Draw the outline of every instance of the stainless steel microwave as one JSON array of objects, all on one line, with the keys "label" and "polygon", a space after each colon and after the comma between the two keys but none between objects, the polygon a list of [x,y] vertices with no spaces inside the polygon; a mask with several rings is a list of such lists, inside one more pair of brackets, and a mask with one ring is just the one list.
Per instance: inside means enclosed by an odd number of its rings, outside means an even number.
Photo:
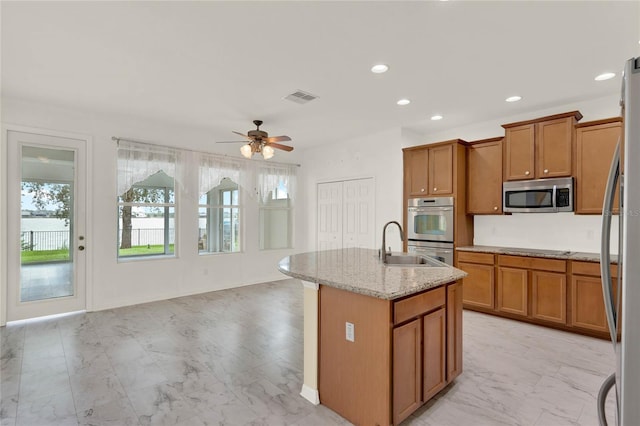
[{"label": "stainless steel microwave", "polygon": [[570,212],[574,210],[574,186],[572,177],[565,178],[545,179],[503,182],[503,212],[523,213],[544,212]]}]

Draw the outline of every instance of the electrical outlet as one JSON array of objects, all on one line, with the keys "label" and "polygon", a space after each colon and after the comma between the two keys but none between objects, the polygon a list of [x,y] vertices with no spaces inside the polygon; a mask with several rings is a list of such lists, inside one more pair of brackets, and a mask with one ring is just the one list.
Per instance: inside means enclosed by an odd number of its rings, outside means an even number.
[{"label": "electrical outlet", "polygon": [[347,322],[346,323],[346,340],[351,342],[355,342],[355,328],[353,323]]}]

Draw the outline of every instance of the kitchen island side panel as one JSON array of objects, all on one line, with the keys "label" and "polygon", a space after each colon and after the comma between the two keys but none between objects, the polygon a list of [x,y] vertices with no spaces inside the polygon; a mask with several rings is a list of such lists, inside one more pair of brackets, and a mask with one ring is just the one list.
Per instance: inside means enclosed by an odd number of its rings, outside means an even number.
[{"label": "kitchen island side panel", "polygon": [[[320,402],[356,424],[367,425],[391,425],[391,393],[392,385],[391,374],[392,368],[391,339],[392,327],[391,318],[392,302],[343,290],[320,285],[320,347],[319,386]],[[346,337],[346,322],[354,325],[354,342],[348,341]]]}]

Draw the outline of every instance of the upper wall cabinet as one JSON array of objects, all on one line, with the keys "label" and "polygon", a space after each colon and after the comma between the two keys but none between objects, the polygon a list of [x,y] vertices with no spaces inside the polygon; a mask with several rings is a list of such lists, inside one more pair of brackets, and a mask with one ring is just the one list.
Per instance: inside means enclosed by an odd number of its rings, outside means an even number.
[{"label": "upper wall cabinet", "polygon": [[434,146],[423,146],[404,149],[404,169],[406,190],[409,197],[415,197],[439,195],[453,195],[454,189],[454,145],[450,143],[444,144],[434,144]]},{"label": "upper wall cabinet", "polygon": [[[622,134],[622,117],[617,117],[608,119],[576,124],[576,189],[575,194],[576,206],[575,213],[580,214],[602,214],[602,207],[606,184],[611,163],[618,140]],[[613,206],[618,206],[617,197]],[[614,214],[618,209],[614,208]]]},{"label": "upper wall cabinet", "polygon": [[506,124],[502,126],[505,130],[504,151],[504,180],[519,180],[539,178],[552,178],[572,175],[572,161],[573,133],[574,126],[583,116],[577,111],[545,117],[529,121]]},{"label": "upper wall cabinet", "polygon": [[467,180],[468,184],[467,191],[467,214],[502,214],[502,181],[503,173],[502,169],[503,161],[503,137],[498,137],[474,142],[468,147],[467,156]]}]

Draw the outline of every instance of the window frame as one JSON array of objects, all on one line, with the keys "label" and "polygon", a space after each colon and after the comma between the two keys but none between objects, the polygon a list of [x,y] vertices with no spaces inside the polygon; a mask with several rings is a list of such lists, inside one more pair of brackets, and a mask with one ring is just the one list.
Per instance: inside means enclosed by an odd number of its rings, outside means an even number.
[{"label": "window frame", "polygon": [[[117,258],[119,262],[142,259],[167,258],[172,258],[177,257],[176,230],[177,196],[177,189],[175,183],[175,179],[172,178],[174,184],[173,187],[153,185],[141,185],[137,183],[132,186],[131,189],[139,188],[146,189],[159,189],[164,191],[164,198],[162,202],[130,202],[122,201],[122,195],[118,195],[117,200]],[[163,253],[158,253],[134,254],[121,256],[120,250],[123,229],[121,226],[122,220],[121,209],[126,206],[132,207],[132,220],[133,218],[133,207],[152,208],[162,208],[163,216]],[[170,251],[171,243],[171,230],[170,225],[172,208],[173,210],[174,236],[173,251]],[[170,202],[171,196],[171,192],[173,192],[173,203]]]},{"label": "window frame", "polygon": [[[200,233],[200,227],[198,223],[198,255],[221,255],[242,253],[244,248],[243,238],[242,219],[243,211],[241,186],[232,179],[227,177],[228,181],[234,185],[226,185],[220,188],[221,184],[213,188],[206,193],[206,204],[201,203],[202,195],[198,202],[198,219],[204,217],[206,221],[205,228],[204,227],[206,238],[203,239]],[[229,222],[231,242],[230,241],[231,250],[224,250],[224,216],[225,210],[229,210]],[[230,193],[230,204],[225,204],[224,193]],[[217,226],[216,238],[214,239],[211,230],[213,226]],[[214,240],[217,248],[215,251],[210,248]],[[204,216],[199,215],[202,209],[206,210]],[[237,245],[237,250],[233,250],[234,244]],[[237,229],[237,236],[235,236],[234,229]],[[234,199],[234,191],[235,195],[236,204],[233,203]],[[216,198],[218,201],[211,201]],[[234,217],[234,210],[236,213]]]}]

